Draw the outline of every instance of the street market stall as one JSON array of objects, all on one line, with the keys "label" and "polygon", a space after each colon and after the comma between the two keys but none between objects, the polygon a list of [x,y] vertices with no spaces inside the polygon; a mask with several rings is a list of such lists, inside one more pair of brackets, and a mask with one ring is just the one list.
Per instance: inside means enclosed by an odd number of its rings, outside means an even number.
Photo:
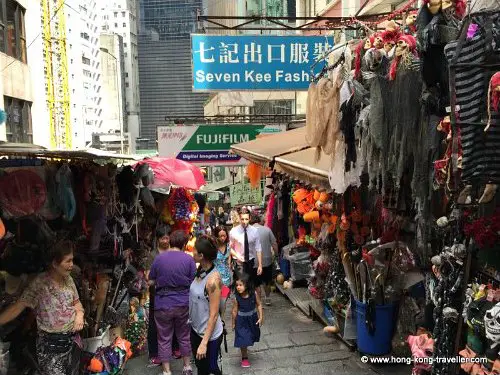
[{"label": "street market stall", "polygon": [[[468,373],[493,374],[500,368],[498,353],[499,265],[494,253],[499,247],[498,199],[498,97],[500,58],[500,10],[481,3],[466,10],[462,2],[431,2],[422,5],[417,15],[408,9],[392,16],[395,20],[403,15],[402,28],[388,16],[382,30],[369,34],[354,44],[348,43],[329,54],[325,68],[319,76],[312,76],[308,96],[305,138],[310,147],[273,156],[271,192],[267,199],[268,223],[276,233],[282,247],[281,281],[285,290],[306,284],[310,295],[320,302],[320,313],[329,325],[328,330],[355,344],[361,353],[368,355],[412,356],[424,364],[414,363],[413,373],[454,374],[460,369]],[[451,358],[457,356],[479,358],[476,363],[434,361],[432,366],[426,358]],[[236,153],[246,148],[244,143],[232,147]],[[310,302],[311,309],[317,311],[318,303]]]},{"label": "street market stall", "polygon": [[[1,312],[21,298],[26,298],[24,292],[34,278],[47,269],[46,257],[52,248],[63,241],[74,249],[74,265],[71,272],[85,315],[85,323],[80,335],[82,339],[81,370],[90,373],[120,373],[129,358],[144,353],[148,320],[147,312],[148,296],[147,273],[155,254],[153,230],[161,222],[192,233],[198,220],[198,206],[189,190],[205,184],[199,169],[193,170],[190,165],[182,165],[184,172],[179,170],[179,166],[166,160],[160,161],[164,169],[173,165],[176,179],[160,173],[154,160],[149,166],[148,160],[130,166],[136,159],[126,155],[118,155],[97,150],[71,151],[51,151],[37,146],[0,144],[0,248]],[[37,334],[32,311],[26,310],[16,319],[0,329],[3,362],[0,370],[16,373],[36,370],[39,364],[35,348]],[[153,188],[169,188],[169,195],[153,192]]]}]

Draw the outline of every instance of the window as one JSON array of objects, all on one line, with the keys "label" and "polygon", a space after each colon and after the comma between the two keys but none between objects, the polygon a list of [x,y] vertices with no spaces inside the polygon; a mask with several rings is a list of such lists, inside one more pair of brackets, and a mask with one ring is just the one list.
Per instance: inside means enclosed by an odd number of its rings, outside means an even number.
[{"label": "window", "polygon": [[269,101],[254,101],[254,107],[250,107],[250,114],[258,116],[259,115],[292,115],[294,111],[294,100],[271,100]]},{"label": "window", "polygon": [[129,56],[128,55],[125,51],[124,56],[125,57]]},{"label": "window", "polygon": [[114,18],[117,18],[118,16],[118,12],[114,12]]},{"label": "window", "polygon": [[126,87],[129,88],[129,84],[130,83],[126,82]]},{"label": "window", "polygon": [[129,76],[127,72],[125,74],[126,79],[127,77],[128,79],[128,75]]},{"label": "window", "polygon": [[90,63],[90,59],[83,56],[82,57],[82,63],[88,65],[90,65],[91,61]]},{"label": "window", "polygon": [[32,129],[31,108],[31,103],[21,100],[5,96],[4,97],[4,102],[5,110],[7,114],[6,125],[7,141],[15,143],[33,143]]},{"label": "window", "polygon": [[115,28],[118,28],[118,24],[116,23],[114,24]]},{"label": "window", "polygon": [[123,23],[123,27],[126,27],[126,23]]},{"label": "window", "polygon": [[121,13],[123,18],[124,16],[125,18],[126,13],[123,11]]},{"label": "window", "polygon": [[125,43],[123,44],[125,48],[127,47],[127,43]]},{"label": "window", "polygon": [[15,0],[2,0],[0,3],[0,51],[4,52],[10,56],[26,63],[26,40],[24,16],[25,16],[25,11]]}]

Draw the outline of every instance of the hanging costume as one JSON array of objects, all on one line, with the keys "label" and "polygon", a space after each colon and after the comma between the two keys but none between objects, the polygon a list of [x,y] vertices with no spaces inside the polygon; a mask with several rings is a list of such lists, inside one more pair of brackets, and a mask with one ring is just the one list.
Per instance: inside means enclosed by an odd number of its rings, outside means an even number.
[{"label": "hanging costume", "polygon": [[487,120],[485,104],[487,96],[488,84],[492,72],[481,66],[492,61],[499,62],[500,44],[500,12],[487,14],[473,15],[471,23],[479,26],[473,35],[469,35],[463,42],[455,41],[445,46],[445,53],[449,64],[457,63],[462,64],[475,64],[456,68],[456,88],[457,122],[460,128],[463,153],[462,165],[463,165],[462,179],[466,186],[476,181],[496,184],[500,183],[500,113],[493,108],[491,110],[491,126],[485,134],[484,130]]}]

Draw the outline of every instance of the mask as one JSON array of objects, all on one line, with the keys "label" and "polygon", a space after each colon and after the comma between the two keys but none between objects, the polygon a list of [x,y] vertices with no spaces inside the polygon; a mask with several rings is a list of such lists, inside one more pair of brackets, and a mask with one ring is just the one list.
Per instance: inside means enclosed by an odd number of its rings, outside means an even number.
[{"label": "mask", "polygon": [[410,26],[414,24],[417,18],[417,15],[415,14],[409,14],[406,19],[406,25]]},{"label": "mask", "polygon": [[378,36],[375,38],[374,47],[378,49],[382,49],[384,47],[384,43],[382,37]]},{"label": "mask", "polygon": [[388,53],[392,50],[395,45],[395,43],[391,41],[392,42],[386,42],[384,45],[384,49],[386,53]]},{"label": "mask", "polygon": [[484,321],[486,334],[487,339],[491,341],[496,344],[500,343],[500,303],[497,303],[494,307],[486,311],[486,313],[484,317]]},{"label": "mask", "polygon": [[370,49],[371,47],[372,49],[372,45],[371,42],[369,38],[368,37],[365,41],[364,48],[366,50]]},{"label": "mask", "polygon": [[407,53],[408,48],[408,44],[404,41],[403,40],[399,40],[396,47],[396,56],[401,56]]}]

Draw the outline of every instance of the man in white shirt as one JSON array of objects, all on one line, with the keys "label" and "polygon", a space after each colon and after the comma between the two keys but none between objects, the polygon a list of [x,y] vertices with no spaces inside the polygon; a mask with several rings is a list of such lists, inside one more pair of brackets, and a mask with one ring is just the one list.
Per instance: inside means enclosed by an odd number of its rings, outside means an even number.
[{"label": "man in white shirt", "polygon": [[260,217],[256,215],[252,219],[252,223],[255,228],[257,228],[259,234],[262,251],[262,273],[259,277],[259,281],[265,294],[265,298],[264,301],[267,306],[271,305],[270,295],[271,291],[271,285],[273,278],[273,264],[274,256],[278,254],[278,245],[275,237],[271,229],[265,225],[265,220],[264,215]]},{"label": "man in white shirt", "polygon": [[258,230],[254,227],[249,225],[250,219],[250,212],[246,209],[242,209],[240,213],[240,224],[232,229],[229,234],[229,240],[232,257],[236,260],[237,265],[243,269],[243,271],[249,275],[254,286],[256,289],[260,286],[258,278],[262,273],[262,252]]}]

